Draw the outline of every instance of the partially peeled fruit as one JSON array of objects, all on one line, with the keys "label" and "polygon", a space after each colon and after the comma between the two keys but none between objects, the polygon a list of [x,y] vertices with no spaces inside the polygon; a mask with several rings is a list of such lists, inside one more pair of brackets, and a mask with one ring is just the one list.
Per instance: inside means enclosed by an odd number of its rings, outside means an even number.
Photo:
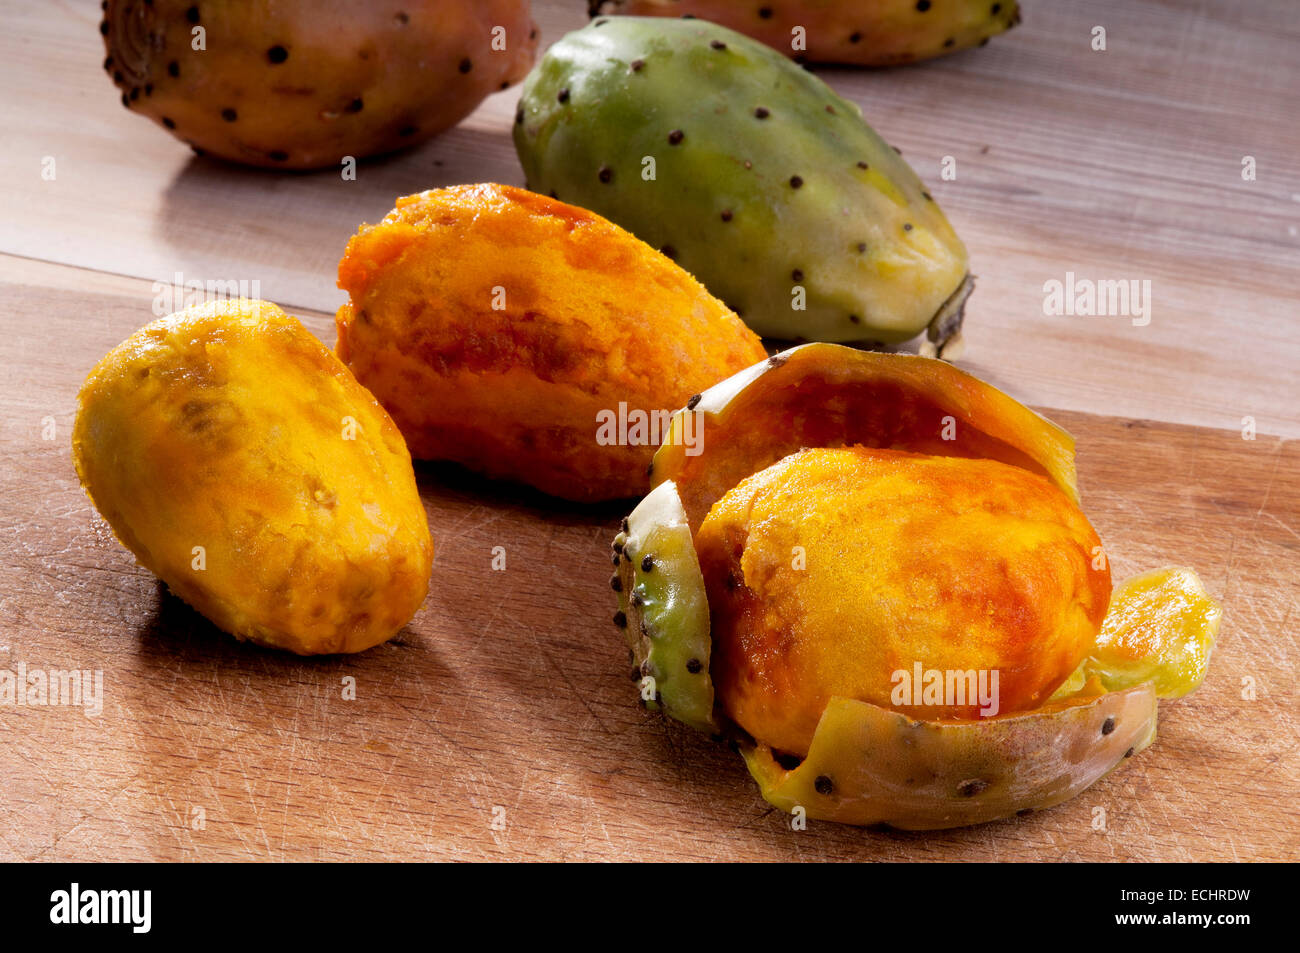
[{"label": "partially peeled fruit", "polygon": [[[1157,570],[1111,588],[1107,558],[1078,503],[1072,441],[1064,431],[988,385],[938,360],[813,344],[787,351],[713,387],[677,414],[673,430],[693,428],[696,454],[687,455],[671,434],[653,461],[654,489],[628,519],[614,543],[620,610],[644,703],[701,730],[733,737],[769,803],[819,819],[917,829],[953,828],[1050,807],[1072,797],[1149,745],[1155,739],[1157,699],[1184,695],[1202,681],[1219,623],[1219,609],[1189,568]],[[985,672],[998,690],[991,705],[899,695],[899,672]]]}]

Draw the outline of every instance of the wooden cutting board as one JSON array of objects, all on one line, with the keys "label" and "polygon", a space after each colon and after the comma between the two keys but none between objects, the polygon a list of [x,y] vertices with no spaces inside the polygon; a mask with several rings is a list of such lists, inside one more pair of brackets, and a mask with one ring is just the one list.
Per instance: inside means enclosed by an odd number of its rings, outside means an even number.
[{"label": "wooden cutting board", "polygon": [[[444,466],[420,466],[419,479],[437,550],[428,602],[396,639],[361,656],[305,660],[234,642],[172,596],[117,543],[77,485],[68,440],[77,387],[93,361],[136,328],[150,301],[148,283],[42,266],[0,292],[3,433],[0,442],[0,614],[6,625],[0,667],[101,669],[103,713],[93,719],[77,708],[0,708],[0,854],[21,859],[885,859],[1285,859],[1297,855],[1295,675],[1300,446],[1279,438],[1070,412],[1051,415],[1077,435],[1084,504],[1112,556],[1116,578],[1168,562],[1192,565],[1225,607],[1222,634],[1206,683],[1194,696],[1163,706],[1158,742],[1073,802],[1023,819],[928,835],[870,832],[815,822],[798,832],[761,800],[737,755],[638,707],[608,585],[608,544],[624,508],[572,506]],[[310,328],[328,341],[333,329],[325,316],[305,315]],[[505,571],[491,568],[496,546],[506,547]],[[355,679],[355,701],[343,698],[346,678]]]},{"label": "wooden cutting board", "polygon": [[[68,452],[75,393],[93,362],[153,315],[154,279],[252,280],[331,344],[335,262],[357,223],[381,218],[397,195],[465,180],[523,181],[508,135],[517,89],[491,97],[464,124],[418,149],[360,165],[358,177],[258,173],[197,160],[159,128],[124,111],[104,74],[95,0],[9,5],[0,35],[0,82],[7,106],[0,186],[0,668],[102,670],[103,712],[94,719],[73,708],[0,707],[0,859],[1097,859],[1293,859],[1298,855],[1296,651],[1300,449],[1300,340],[1293,321],[1300,260],[1300,129],[1293,120],[1300,73],[1294,0],[1171,4],[1163,0],[1025,0],[1025,24],[984,48],[908,69],[822,71],[918,169],[970,248],[979,286],[968,309],[966,368],[1051,414],[1078,436],[1084,505],[1111,552],[1117,577],[1166,563],[1191,564],[1225,608],[1221,640],[1204,687],[1190,698],[1163,706],[1158,743],[1070,804],[1019,820],[930,835],[870,832],[817,823],[798,833],[760,799],[737,755],[639,709],[612,616],[607,547],[621,508],[579,509],[445,467],[421,467],[420,484],[438,549],[428,603],[396,640],[358,657],[304,660],[237,644],[172,598],[114,540],[77,485]],[[1153,320],[1051,318],[1043,313],[1043,282],[1065,276],[1153,280]],[[543,46],[585,21],[586,0],[534,0]],[[1105,53],[1088,45],[1095,25],[1108,29]],[[506,547],[506,570],[491,569],[494,546]],[[1245,416],[1256,419],[1258,439],[1241,439]],[[957,178],[940,178],[944,157],[956,159]],[[1246,155],[1256,159],[1257,178],[1241,178]]]}]

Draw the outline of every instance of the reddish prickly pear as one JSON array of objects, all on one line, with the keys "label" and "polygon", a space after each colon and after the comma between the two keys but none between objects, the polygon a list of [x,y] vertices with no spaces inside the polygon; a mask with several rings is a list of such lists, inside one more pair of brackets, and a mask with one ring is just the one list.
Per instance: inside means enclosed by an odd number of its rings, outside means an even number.
[{"label": "reddish prickly pear", "polygon": [[399,5],[358,3],[347,0],[108,0],[101,29],[108,50],[105,65],[130,110],[150,117],[197,150],[243,164],[284,169],[317,168],[410,146],[458,123],[489,94],[520,80],[533,62],[537,39],[527,0],[405,0]]},{"label": "reddish prickly pear", "polygon": [[1019,3],[984,0],[858,0],[800,0],[775,3],[764,0],[594,0],[589,5],[593,17],[603,13],[671,17],[690,15],[738,30],[798,60],[871,66],[892,66],[920,61],[986,43],[989,38],[1004,32],[1020,22]]}]

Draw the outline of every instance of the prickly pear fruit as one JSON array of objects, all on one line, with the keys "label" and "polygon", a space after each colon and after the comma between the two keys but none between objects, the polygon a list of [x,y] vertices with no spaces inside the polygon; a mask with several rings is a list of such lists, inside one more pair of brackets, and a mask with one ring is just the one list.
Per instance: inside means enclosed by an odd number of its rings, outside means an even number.
[{"label": "prickly pear fruit", "polygon": [[[750,734],[784,752],[805,757],[826,704],[835,696],[851,697],[929,720],[969,720],[1038,708],[1090,653],[1105,614],[1112,588],[1109,567],[1092,565],[1101,542],[1083,514],[1061,491],[1037,474],[1000,462],[856,447],[801,450],[745,479],[715,504],[696,534],[695,543],[712,613],[713,677],[728,716]],[[920,690],[891,704],[897,686],[891,675],[916,663],[927,669],[999,672],[991,707],[974,695],[922,703]]]},{"label": "prickly pear fruit", "polygon": [[1020,23],[1019,3],[986,0],[867,0],[802,0],[774,3],[763,0],[590,0],[590,15],[611,14],[670,17],[690,15],[738,30],[800,61],[876,66],[891,66],[921,61],[978,45]]},{"label": "prickly pear fruit", "polygon": [[[381,224],[363,226],[349,243],[339,267],[339,285],[351,298],[337,313],[339,355],[392,413],[416,457],[455,461],[487,475],[522,481],[552,495],[583,501],[630,497],[649,490],[648,466],[674,411],[689,397],[766,355],[759,339],[686,272],[636,238],[592,213],[518,188],[481,183],[404,196]],[[687,453],[697,452],[698,440],[690,439]]]},{"label": "prickly pear fruit", "polygon": [[1191,569],[1170,566],[1132,577],[1115,588],[1092,655],[1047,703],[1034,711],[973,721],[916,721],[897,711],[844,697],[832,698],[820,719],[807,757],[797,764],[784,763],[768,745],[742,745],[741,753],[767,801],[788,812],[804,804],[809,816],[854,824],[886,823],[903,829],[933,829],[973,824],[1051,807],[1068,800],[1148,747],[1156,738],[1158,699],[1178,698],[1194,690],[1204,678],[1222,612]]},{"label": "prickly pear fruit", "polygon": [[329,350],[297,321],[269,302],[241,300],[203,304],[152,322],[114,349],[92,370],[80,392],[72,454],[83,486],[120,541],[178,596],[234,636],[303,655],[361,651],[392,637],[419,608],[427,592],[433,549],[409,454],[393,421]]},{"label": "prickly pear fruit", "polygon": [[929,327],[931,340],[940,345],[955,333],[970,286],[966,250],[907,162],[863,121],[860,111],[815,77],[767,47],[738,33],[703,21],[614,16],[573,32],[554,44],[525,82],[514,131],[515,144],[531,187],[591,209],[622,225],[696,275],[760,334],[785,339],[900,342]]},{"label": "prickly pear fruit", "polygon": [[[614,543],[619,612],[646,703],[701,730],[734,738],[765,799],[784,810],[802,809],[811,818],[916,829],[954,828],[1050,807],[1071,798],[1153,742],[1158,700],[1191,692],[1203,679],[1221,613],[1191,570],[1174,568],[1137,576],[1113,590],[1093,532],[1078,506],[1072,441],[1067,434],[995,389],[940,361],[818,343],[787,350],[708,389],[674,417],[673,430],[653,462],[658,484],[629,517]],[[933,675],[979,693],[980,711],[969,711],[970,694],[894,697],[900,671],[910,675],[920,665],[931,688]],[[687,423],[707,436],[702,454],[686,459],[672,443]]]},{"label": "prickly pear fruit", "polygon": [[107,48],[105,68],[121,91],[124,106],[153,119],[199,151],[248,165],[285,169],[309,169],[338,164],[346,156],[359,158],[416,144],[458,123],[488,95],[521,79],[535,59],[536,33],[527,0],[406,0],[399,4],[358,3],[341,0],[107,0],[101,31]]}]

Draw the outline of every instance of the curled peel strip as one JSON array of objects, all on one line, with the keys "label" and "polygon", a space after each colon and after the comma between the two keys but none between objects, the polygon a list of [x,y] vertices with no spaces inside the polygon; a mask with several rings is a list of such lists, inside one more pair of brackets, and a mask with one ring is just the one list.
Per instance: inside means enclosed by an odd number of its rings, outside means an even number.
[{"label": "curled peel strip", "polygon": [[[664,713],[696,729],[714,734],[718,727],[713,715],[714,693],[709,671],[711,648],[709,612],[704,582],[686,516],[674,483],[662,483],[641,502],[626,521],[626,530],[615,537],[614,548],[618,563],[620,606],[633,665],[642,681],[643,699],[651,710],[663,709]],[[647,691],[646,678],[653,678],[653,692]]]},{"label": "curled peel strip", "polygon": [[1121,691],[1075,700],[1035,712],[971,722],[918,722],[896,712],[853,699],[833,698],[824,711],[806,760],[786,771],[765,746],[742,748],[742,754],[765,799],[788,813],[802,806],[809,817],[858,825],[884,824],[908,830],[940,829],[980,823],[1052,806],[1070,799],[1152,743],[1156,735],[1157,701],[1153,687],[1147,684]]},{"label": "curled peel strip", "polygon": [[[1067,432],[995,388],[949,364],[924,357],[861,351],[841,345],[816,343],[794,347],[742,371],[704,391],[700,398],[674,416],[668,437],[653,459],[653,482],[674,481],[692,526],[697,529],[712,504],[745,478],[803,447],[859,445],[949,456],[998,460],[1045,476],[1078,504],[1073,439]],[[695,453],[688,437],[695,433]]]}]

